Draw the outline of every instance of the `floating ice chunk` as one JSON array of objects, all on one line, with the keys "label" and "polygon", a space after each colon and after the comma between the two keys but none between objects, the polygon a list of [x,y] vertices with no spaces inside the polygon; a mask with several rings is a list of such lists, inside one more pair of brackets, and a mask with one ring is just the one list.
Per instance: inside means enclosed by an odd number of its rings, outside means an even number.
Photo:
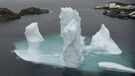
[{"label": "floating ice chunk", "polygon": [[135,75],[135,69],[129,68],[120,64],[112,62],[99,62],[98,65],[101,69],[113,71],[124,72],[130,73],[134,73]]},{"label": "floating ice chunk", "polygon": [[76,67],[80,65],[78,64],[81,64],[83,60],[82,49],[84,46],[84,38],[86,37],[82,37],[81,34],[81,27],[80,25],[81,19],[78,12],[69,7],[64,7],[66,8],[61,8],[61,12],[59,18],[61,19],[60,24],[61,22],[61,36],[62,36],[64,40],[64,44],[62,57],[65,64],[65,66],[72,67]]},{"label": "floating ice chunk", "polygon": [[110,32],[109,31],[105,26],[106,25],[102,24],[101,28],[92,38],[92,40],[90,46],[86,47],[85,49],[89,51],[90,52],[98,54],[120,54],[123,52],[121,50],[117,45],[112,39],[110,36]]},{"label": "floating ice chunk", "polygon": [[36,22],[34,22],[32,23],[25,28],[25,36],[28,43],[28,53],[31,54],[39,54],[40,53],[38,49],[42,41],[43,43],[44,40],[42,36],[39,31],[38,27],[38,23]]}]

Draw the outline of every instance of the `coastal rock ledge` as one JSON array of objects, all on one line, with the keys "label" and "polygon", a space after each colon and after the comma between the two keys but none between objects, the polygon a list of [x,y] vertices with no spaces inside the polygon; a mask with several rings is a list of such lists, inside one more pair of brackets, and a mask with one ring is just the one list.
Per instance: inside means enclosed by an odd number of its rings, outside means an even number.
[{"label": "coastal rock ledge", "polygon": [[104,9],[105,11],[103,13],[104,15],[116,18],[125,19],[135,19],[135,3],[133,4],[129,4],[117,2],[110,2],[108,3],[107,3],[103,5],[99,5],[94,8],[97,9]]},{"label": "coastal rock ledge", "polygon": [[42,9],[33,7],[29,7],[29,8],[22,9],[19,14],[20,16],[29,15],[36,15],[46,13],[46,14],[49,13],[49,10],[45,9]]},{"label": "coastal rock ledge", "polygon": [[44,14],[42,13],[46,14],[50,12],[50,11],[46,9],[42,9],[34,7],[31,7],[23,9],[18,13],[16,13],[7,8],[0,8],[0,21],[12,20],[16,19],[20,19],[22,17],[20,16],[31,15],[35,15]]},{"label": "coastal rock ledge", "polygon": [[18,14],[13,12],[7,8],[0,8],[0,20],[7,20],[20,19],[21,18]]}]

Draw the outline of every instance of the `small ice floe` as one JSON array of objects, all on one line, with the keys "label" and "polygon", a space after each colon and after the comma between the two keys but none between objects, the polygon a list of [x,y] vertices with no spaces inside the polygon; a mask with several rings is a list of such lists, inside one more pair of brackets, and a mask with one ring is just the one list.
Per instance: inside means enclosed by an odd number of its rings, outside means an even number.
[{"label": "small ice floe", "polygon": [[130,68],[120,64],[112,62],[100,62],[98,63],[98,67],[99,67],[104,70],[114,71],[121,72],[131,73],[135,74],[135,69]]}]

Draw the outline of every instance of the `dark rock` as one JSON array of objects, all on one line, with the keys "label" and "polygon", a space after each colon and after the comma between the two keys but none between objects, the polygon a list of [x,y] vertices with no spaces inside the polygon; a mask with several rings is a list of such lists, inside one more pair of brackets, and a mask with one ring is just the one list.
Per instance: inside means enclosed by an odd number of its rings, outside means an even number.
[{"label": "dark rock", "polygon": [[45,13],[49,13],[49,10],[43,9],[33,7],[29,7],[31,8],[28,8],[21,10],[19,14],[18,14],[14,12],[13,12],[7,8],[0,8],[0,21],[6,20],[10,20],[19,19],[22,17],[20,16],[28,15],[32,15]]},{"label": "dark rock", "polygon": [[116,9],[114,10],[105,10],[103,13],[104,15],[116,18],[127,19],[128,19],[129,14],[128,16],[129,12],[130,11],[123,11]]},{"label": "dark rock", "polygon": [[96,6],[95,9],[115,9],[128,10],[135,10],[135,4],[129,4],[117,2],[110,2],[108,3],[107,3],[103,5]]},{"label": "dark rock", "polygon": [[7,20],[20,19],[20,16],[17,14],[6,8],[0,8],[0,20]]},{"label": "dark rock", "polygon": [[117,2],[110,2],[104,5],[98,6],[96,6],[95,9],[104,9],[105,11],[103,13],[104,15],[116,18],[125,19],[129,19],[129,18],[131,19],[135,19],[135,4],[129,4]]},{"label": "dark rock", "polygon": [[19,14],[21,16],[28,15],[32,15],[45,13],[49,13],[49,10],[45,9],[43,9],[32,7],[28,7],[30,8],[22,9]]}]

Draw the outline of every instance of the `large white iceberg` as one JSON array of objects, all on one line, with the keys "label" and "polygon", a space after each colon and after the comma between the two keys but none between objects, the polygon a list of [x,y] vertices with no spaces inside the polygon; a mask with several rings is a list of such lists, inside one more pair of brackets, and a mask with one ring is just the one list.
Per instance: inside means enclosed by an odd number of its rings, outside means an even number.
[{"label": "large white iceberg", "polygon": [[[46,41],[44,42],[44,40],[42,36],[39,31],[37,22],[34,22],[29,25],[25,28],[25,33],[26,41],[28,42],[23,41],[25,43],[23,43],[19,43],[19,49],[16,45],[16,49],[14,50],[17,55],[24,60],[29,61],[36,63],[40,63],[44,64],[57,66],[62,67],[66,66],[67,67],[75,68],[79,66],[81,63],[85,63],[80,67],[82,68],[78,67],[82,70],[83,68],[85,69],[88,71],[90,70],[86,68],[92,63],[92,64],[96,64],[98,60],[98,58],[96,58],[96,60],[94,60],[93,61],[91,56],[87,56],[86,61],[83,62],[84,58],[83,54],[84,52],[84,50],[98,54],[118,54],[122,53],[122,52],[115,42],[111,39],[109,30],[103,25],[102,25],[100,30],[92,37],[92,40],[90,45],[85,47],[84,40],[85,37],[82,37],[81,34],[81,19],[78,12],[69,7],[64,7],[66,8],[61,8],[60,18],[61,28],[61,37],[63,38],[64,44],[63,44],[61,39],[59,35],[59,37],[51,36],[46,37]],[[28,48],[26,45],[28,43]],[[101,58],[102,61],[102,57],[104,57],[103,55]],[[99,55],[99,59],[100,61],[100,57]],[[21,44],[21,48],[20,45],[20,44]],[[94,57],[93,58],[94,59],[95,59]],[[119,56],[118,58],[120,58]],[[89,62],[90,60],[90,64]],[[91,65],[93,66],[95,65]],[[43,44],[42,43],[43,41]]]},{"label": "large white iceberg", "polygon": [[81,36],[81,28],[80,23],[81,19],[77,11],[72,9],[73,8],[67,7],[65,8],[61,8],[61,12],[60,16],[61,22],[61,36],[62,36],[64,41],[63,52],[62,57],[65,64],[65,66],[72,67],[77,67],[82,63],[84,56],[83,58],[82,51],[84,49],[82,49],[84,45],[84,37]]},{"label": "large white iceberg", "polygon": [[98,65],[101,69],[105,70],[116,71],[121,72],[134,73],[135,75],[135,69],[129,68],[120,64],[112,62],[99,62]]},{"label": "large white iceberg", "polygon": [[32,23],[25,28],[25,36],[28,43],[28,53],[31,54],[39,54],[40,53],[39,49],[38,49],[40,45],[44,40],[42,36],[39,31],[38,27],[38,23],[36,22],[34,22]]},{"label": "large white iceberg", "polygon": [[123,52],[121,50],[117,45],[112,39],[110,36],[110,32],[109,31],[105,26],[106,25],[102,24],[100,30],[92,37],[91,44],[84,49],[87,50],[89,52],[95,53],[98,54],[120,54]]}]

